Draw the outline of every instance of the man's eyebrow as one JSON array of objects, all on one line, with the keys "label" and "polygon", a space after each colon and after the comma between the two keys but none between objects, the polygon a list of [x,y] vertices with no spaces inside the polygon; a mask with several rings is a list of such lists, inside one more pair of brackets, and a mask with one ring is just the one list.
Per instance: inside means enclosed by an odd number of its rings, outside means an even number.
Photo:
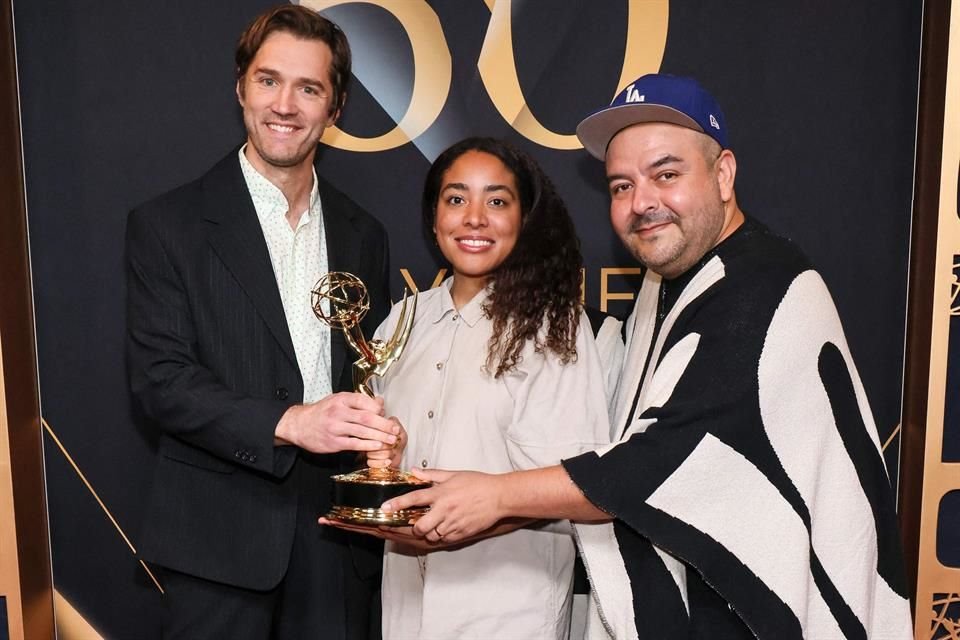
[{"label": "man's eyebrow", "polygon": [[607,183],[622,179],[627,180],[630,178],[625,174],[621,174],[608,174],[606,177]]},{"label": "man's eyebrow", "polygon": [[682,159],[676,156],[670,154],[666,154],[648,165],[648,169],[656,169],[661,167],[667,164],[674,163],[681,163],[684,161]]},{"label": "man's eyebrow", "polygon": [[[253,73],[259,73],[274,77],[278,77],[282,75],[279,71],[268,67],[259,67],[254,69]],[[310,84],[325,88],[325,86],[322,80],[315,78],[305,77],[297,78],[297,83],[302,84]]]},{"label": "man's eyebrow", "polygon": [[315,78],[306,77],[302,77],[297,79],[298,84],[305,84],[314,85],[322,88],[326,88],[326,86],[322,80]]},{"label": "man's eyebrow", "polygon": [[[646,170],[655,170],[668,164],[681,163],[685,161],[681,158],[668,153],[655,160],[646,167]],[[612,174],[608,174],[606,178],[608,183],[619,179],[630,180],[630,176],[623,173],[616,173]]]},{"label": "man's eyebrow", "polygon": [[273,76],[279,76],[280,72],[274,69],[267,67],[258,67],[253,70],[253,73],[260,73]]}]

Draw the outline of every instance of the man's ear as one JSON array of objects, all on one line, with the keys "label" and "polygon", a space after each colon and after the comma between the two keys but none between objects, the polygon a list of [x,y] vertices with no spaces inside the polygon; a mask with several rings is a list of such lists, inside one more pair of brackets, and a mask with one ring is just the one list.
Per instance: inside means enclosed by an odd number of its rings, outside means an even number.
[{"label": "man's ear", "polygon": [[[339,118],[341,114],[341,109],[337,108],[332,108],[328,118],[327,126],[331,126],[335,125]],[[345,104],[347,95],[345,92],[341,104]]]},{"label": "man's ear", "polygon": [[243,82],[244,78],[241,77],[237,79],[235,91],[239,102],[242,106],[244,102],[244,87]]},{"label": "man's ear", "polygon": [[722,201],[726,203],[730,201],[733,197],[736,172],[737,167],[735,157],[732,151],[728,149],[723,149],[716,162],[718,185]]}]

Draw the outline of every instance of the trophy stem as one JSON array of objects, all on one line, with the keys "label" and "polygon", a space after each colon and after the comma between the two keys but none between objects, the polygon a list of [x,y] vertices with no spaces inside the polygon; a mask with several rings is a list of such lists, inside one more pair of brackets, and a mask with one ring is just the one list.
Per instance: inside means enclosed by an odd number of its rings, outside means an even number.
[{"label": "trophy stem", "polygon": [[362,358],[371,364],[377,364],[377,358],[363,334],[359,324],[355,324],[344,330],[344,336],[348,343],[355,352],[362,356]]}]

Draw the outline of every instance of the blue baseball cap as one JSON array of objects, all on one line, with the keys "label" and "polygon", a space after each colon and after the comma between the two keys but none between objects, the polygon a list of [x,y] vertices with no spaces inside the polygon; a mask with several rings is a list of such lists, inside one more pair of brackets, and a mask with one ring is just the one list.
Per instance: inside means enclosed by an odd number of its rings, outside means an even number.
[{"label": "blue baseball cap", "polygon": [[722,148],[727,148],[727,131],[724,117],[717,100],[692,78],[675,76],[667,74],[648,74],[637,79],[617,95],[610,105],[585,118],[576,129],[577,136],[587,151],[596,158],[603,160],[609,143],[615,135],[624,129],[635,124],[650,122],[670,123],[695,130],[716,140]]}]

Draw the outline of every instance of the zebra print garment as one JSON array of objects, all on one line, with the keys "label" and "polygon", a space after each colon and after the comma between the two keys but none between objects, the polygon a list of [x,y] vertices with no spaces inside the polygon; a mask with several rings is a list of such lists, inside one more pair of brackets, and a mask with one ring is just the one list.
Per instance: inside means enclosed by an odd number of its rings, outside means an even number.
[{"label": "zebra print garment", "polygon": [[647,272],[634,311],[626,323],[627,353],[615,400],[615,423],[625,427],[621,439],[607,447],[563,462],[573,480],[593,503],[617,519],[609,525],[577,525],[577,535],[597,606],[588,624],[588,637],[643,638],[734,637],[836,639],[905,639],[913,637],[893,501],[875,425],[835,308],[825,284],[796,247],[750,219],[691,270],[665,287],[658,275]]}]

